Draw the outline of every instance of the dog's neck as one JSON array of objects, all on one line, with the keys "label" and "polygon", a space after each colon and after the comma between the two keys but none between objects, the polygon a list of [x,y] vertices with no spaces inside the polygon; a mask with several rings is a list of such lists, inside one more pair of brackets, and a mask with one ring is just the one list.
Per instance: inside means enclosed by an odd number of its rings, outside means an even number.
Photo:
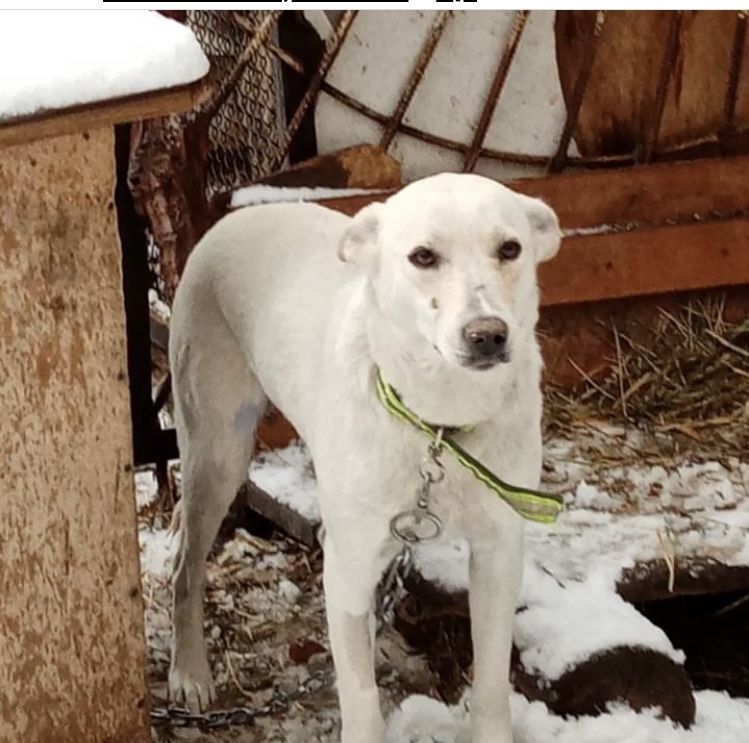
[{"label": "dog's neck", "polygon": [[373,362],[380,370],[384,380],[396,390],[405,404],[422,419],[432,424],[450,427],[474,426],[501,416],[518,392],[518,385],[532,383],[527,372],[533,367],[528,356],[529,347],[527,343],[516,343],[513,348],[513,360],[487,371],[463,369],[451,365],[424,341],[416,342],[383,316],[379,309],[367,314],[367,339]]}]

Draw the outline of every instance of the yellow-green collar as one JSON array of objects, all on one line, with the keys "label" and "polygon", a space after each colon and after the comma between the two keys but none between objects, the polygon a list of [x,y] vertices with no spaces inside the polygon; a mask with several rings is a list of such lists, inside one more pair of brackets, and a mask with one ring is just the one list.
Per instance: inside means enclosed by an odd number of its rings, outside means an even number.
[{"label": "yellow-green collar", "polygon": [[[540,523],[553,524],[563,509],[563,498],[559,495],[516,487],[503,481],[456,443],[450,430],[443,428],[440,446],[448,451],[478,480],[501,498],[525,519]],[[394,416],[410,424],[426,435],[433,441],[438,441],[439,428],[424,421],[408,408],[394,389],[384,381],[378,368],[376,374],[376,388],[378,397],[386,409]],[[453,429],[459,433],[473,427]]]}]

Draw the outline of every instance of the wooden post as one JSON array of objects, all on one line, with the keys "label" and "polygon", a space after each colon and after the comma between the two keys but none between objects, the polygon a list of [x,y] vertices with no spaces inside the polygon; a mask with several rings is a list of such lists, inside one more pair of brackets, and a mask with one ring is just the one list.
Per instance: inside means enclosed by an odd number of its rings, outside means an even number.
[{"label": "wooden post", "polygon": [[72,134],[0,148],[0,488],[0,741],[144,743],[149,739],[145,654],[132,471],[132,453],[120,252],[113,197],[115,175],[113,129],[105,126],[86,133]]}]

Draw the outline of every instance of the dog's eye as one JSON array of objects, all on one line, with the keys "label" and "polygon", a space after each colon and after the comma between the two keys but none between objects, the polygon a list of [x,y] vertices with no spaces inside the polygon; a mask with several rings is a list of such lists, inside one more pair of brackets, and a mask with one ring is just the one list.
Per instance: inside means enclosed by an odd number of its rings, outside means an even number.
[{"label": "dog's eye", "polygon": [[422,247],[418,247],[409,254],[408,259],[413,265],[419,268],[431,268],[436,267],[439,261],[439,257],[436,252],[428,248]]},{"label": "dog's eye", "polygon": [[501,244],[501,245],[498,249],[498,256],[501,261],[511,261],[517,259],[520,254],[522,249],[520,243],[516,240],[508,240]]}]

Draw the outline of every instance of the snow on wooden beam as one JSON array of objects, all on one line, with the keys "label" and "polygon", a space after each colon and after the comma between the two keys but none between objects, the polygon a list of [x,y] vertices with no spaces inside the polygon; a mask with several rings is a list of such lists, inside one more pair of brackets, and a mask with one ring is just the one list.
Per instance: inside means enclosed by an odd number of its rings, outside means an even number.
[{"label": "snow on wooden beam", "polygon": [[0,148],[34,141],[39,139],[59,136],[82,131],[87,131],[104,126],[155,118],[191,110],[199,105],[206,97],[207,89],[202,81],[170,89],[144,93],[98,102],[83,104],[0,122]]}]

